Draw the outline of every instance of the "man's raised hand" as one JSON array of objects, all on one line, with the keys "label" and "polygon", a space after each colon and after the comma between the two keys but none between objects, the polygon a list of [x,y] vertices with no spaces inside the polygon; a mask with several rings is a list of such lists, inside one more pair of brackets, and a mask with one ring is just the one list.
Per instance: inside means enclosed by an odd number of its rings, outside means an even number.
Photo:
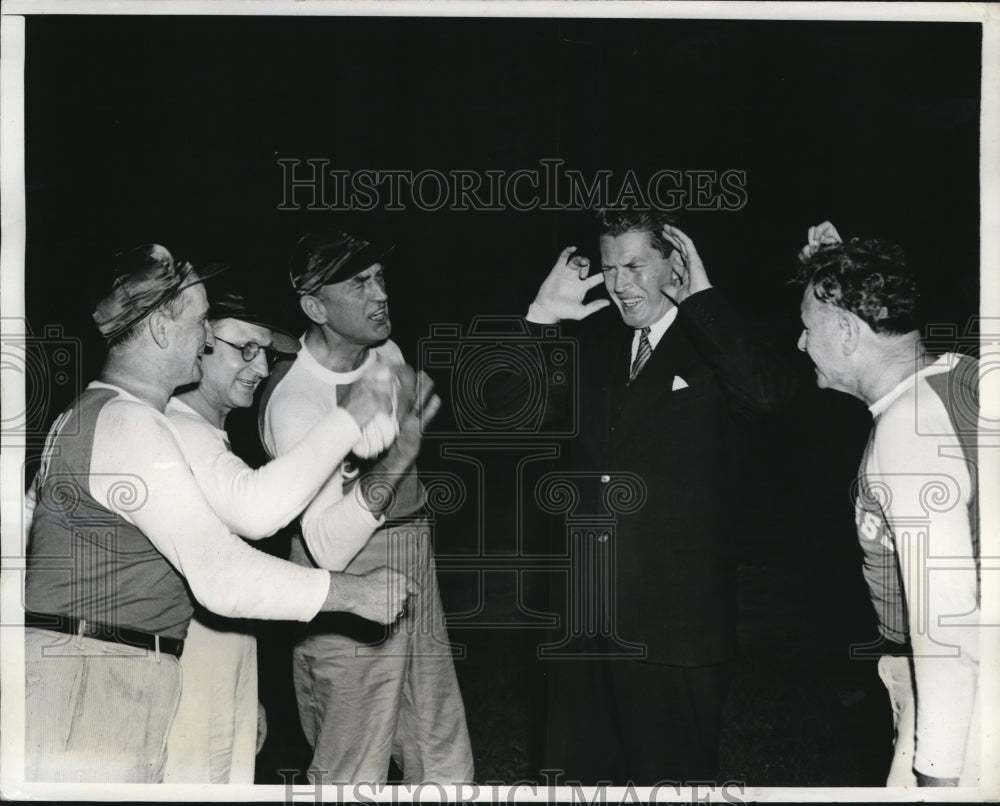
[{"label": "man's raised hand", "polygon": [[399,423],[399,434],[385,458],[379,461],[384,472],[403,472],[410,467],[417,457],[422,439],[423,429],[435,416],[441,405],[440,397],[433,392],[434,384],[431,378],[422,370],[416,375],[411,368],[407,368],[406,379],[402,381],[398,413]]},{"label": "man's raised hand", "polygon": [[543,283],[529,309],[527,320],[544,324],[556,323],[564,319],[583,319],[611,304],[609,299],[599,299],[586,303],[582,302],[588,291],[603,281],[601,273],[589,277],[590,261],[586,258],[572,255],[576,250],[576,246],[569,246],[563,250]]},{"label": "man's raised hand", "polygon": [[367,507],[376,517],[384,514],[392,505],[397,487],[415,462],[420,449],[424,427],[431,421],[440,407],[442,401],[433,391],[433,380],[423,371],[416,373],[409,366],[401,365],[395,368],[401,384],[397,410],[398,422],[398,434],[386,453],[357,482]]},{"label": "man's raised hand", "polygon": [[701,259],[693,242],[686,234],[676,227],[664,225],[662,232],[663,238],[673,245],[676,251],[669,257],[672,267],[670,279],[659,288],[661,292],[677,306],[689,296],[712,287]]},{"label": "man's raised hand", "polygon": [[800,250],[799,255],[800,259],[805,259],[809,257],[818,249],[822,246],[830,244],[841,243],[842,239],[833,224],[829,221],[825,221],[820,224],[809,228],[807,235],[807,244]]},{"label": "man's raised hand", "polygon": [[394,406],[394,397],[399,392],[400,382],[393,368],[381,362],[374,362],[371,368],[353,383],[340,388],[338,405],[349,413],[362,430],[379,411],[391,416]]}]

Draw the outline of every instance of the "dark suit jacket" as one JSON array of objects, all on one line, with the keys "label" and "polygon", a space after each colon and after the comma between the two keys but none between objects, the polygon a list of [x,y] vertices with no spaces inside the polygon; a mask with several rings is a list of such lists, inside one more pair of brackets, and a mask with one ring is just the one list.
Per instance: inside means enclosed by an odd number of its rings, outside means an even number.
[{"label": "dark suit jacket", "polygon": [[[679,306],[677,319],[665,333],[637,380],[628,385],[632,329],[623,326],[617,311],[609,309],[579,323],[580,367],[580,432],[567,448],[565,469],[572,472],[588,471],[579,510],[602,511],[602,486],[627,473],[640,477],[645,486],[645,503],[637,511],[617,515],[612,536],[600,542],[595,532],[591,551],[614,553],[616,632],[621,639],[646,645],[648,661],[686,666],[708,665],[731,658],[735,651],[736,579],[733,539],[739,528],[741,422],[779,407],[794,395],[795,379],[792,367],[768,349],[714,288],[691,296]],[[687,388],[673,389],[676,378],[684,379]],[[562,410],[574,401],[555,401]],[[562,333],[573,334],[572,322]]]}]

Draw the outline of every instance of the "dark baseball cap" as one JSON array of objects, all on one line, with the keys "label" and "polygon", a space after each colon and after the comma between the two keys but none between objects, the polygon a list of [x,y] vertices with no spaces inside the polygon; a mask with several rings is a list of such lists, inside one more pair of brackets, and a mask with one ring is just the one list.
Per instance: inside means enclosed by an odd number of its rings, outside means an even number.
[{"label": "dark baseball cap", "polygon": [[179,295],[184,289],[197,284],[224,270],[226,266],[218,265],[196,271],[190,262],[176,260],[168,249],[158,244],[145,244],[115,255],[110,266],[111,277],[110,290],[97,304],[92,316],[101,333],[109,342],[124,333],[163,304]]},{"label": "dark baseball cap", "polygon": [[395,246],[389,243],[366,240],[341,231],[309,233],[300,238],[293,249],[289,274],[293,288],[301,295],[313,294],[323,286],[343,281],[379,262],[394,250]]},{"label": "dark baseball cap", "polygon": [[260,296],[252,296],[236,290],[229,290],[218,294],[213,293],[209,310],[209,320],[214,321],[229,318],[266,328],[271,331],[272,337],[271,347],[279,352],[291,355],[297,353],[302,345],[281,323],[278,316]]}]

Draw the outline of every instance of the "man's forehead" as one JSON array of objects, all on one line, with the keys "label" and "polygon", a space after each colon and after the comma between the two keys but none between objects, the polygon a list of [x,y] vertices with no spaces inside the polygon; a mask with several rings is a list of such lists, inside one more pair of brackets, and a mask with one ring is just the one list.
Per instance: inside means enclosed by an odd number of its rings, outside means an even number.
[{"label": "man's forehead", "polygon": [[810,283],[804,289],[803,296],[800,308],[802,315],[806,315],[807,313],[820,314],[832,313],[837,309],[836,305],[821,299],[816,296],[814,284]]},{"label": "man's forehead", "polygon": [[353,275],[353,278],[347,278],[349,279],[366,278],[370,276],[384,271],[383,264],[379,262],[369,266],[363,270]]},{"label": "man's forehead", "polygon": [[652,242],[650,237],[650,233],[645,230],[637,229],[635,230],[630,230],[617,234],[612,234],[608,233],[601,235],[599,241],[602,246],[610,244],[635,246],[639,247],[644,246],[650,246]]},{"label": "man's forehead", "polygon": [[362,270],[342,279],[335,283],[324,284],[321,289],[335,289],[339,287],[343,287],[350,282],[364,281],[375,275],[385,272],[382,263],[375,263]]},{"label": "man's forehead", "polygon": [[651,256],[655,258],[661,256],[654,246],[649,232],[642,230],[632,230],[616,235],[606,234],[601,236],[599,242],[602,259],[606,260],[612,258],[626,260],[637,257],[647,259]]},{"label": "man's forehead", "polygon": [[269,328],[234,318],[226,318],[212,321],[213,332],[223,338],[230,338],[241,341],[253,341],[262,346],[269,346],[272,340],[272,333]]}]

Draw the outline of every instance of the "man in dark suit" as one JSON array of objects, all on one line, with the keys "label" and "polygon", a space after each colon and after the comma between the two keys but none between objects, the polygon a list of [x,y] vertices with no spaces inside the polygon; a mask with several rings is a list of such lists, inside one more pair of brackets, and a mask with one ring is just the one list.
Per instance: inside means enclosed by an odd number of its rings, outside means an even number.
[{"label": "man in dark suit", "polygon": [[[549,660],[547,767],[565,772],[567,781],[649,784],[665,781],[710,781],[716,778],[721,715],[735,653],[736,573],[733,551],[734,511],[740,501],[739,464],[740,421],[774,410],[792,397],[795,385],[793,368],[771,352],[712,286],[694,244],[664,213],[629,210],[600,214],[602,273],[591,276],[589,262],[569,247],[562,252],[531,305],[527,318],[538,325],[590,318],[586,325],[565,325],[562,335],[577,336],[580,347],[579,432],[566,453],[568,476],[581,495],[578,511],[607,512],[615,483],[631,485],[635,499],[615,513],[612,528],[580,533],[570,577],[585,580],[566,596],[567,610],[579,609],[582,589],[601,590],[590,602],[589,628],[582,629]],[[588,291],[603,282],[611,300],[583,301]],[[597,314],[613,303],[626,327],[614,324],[609,313]]]}]

